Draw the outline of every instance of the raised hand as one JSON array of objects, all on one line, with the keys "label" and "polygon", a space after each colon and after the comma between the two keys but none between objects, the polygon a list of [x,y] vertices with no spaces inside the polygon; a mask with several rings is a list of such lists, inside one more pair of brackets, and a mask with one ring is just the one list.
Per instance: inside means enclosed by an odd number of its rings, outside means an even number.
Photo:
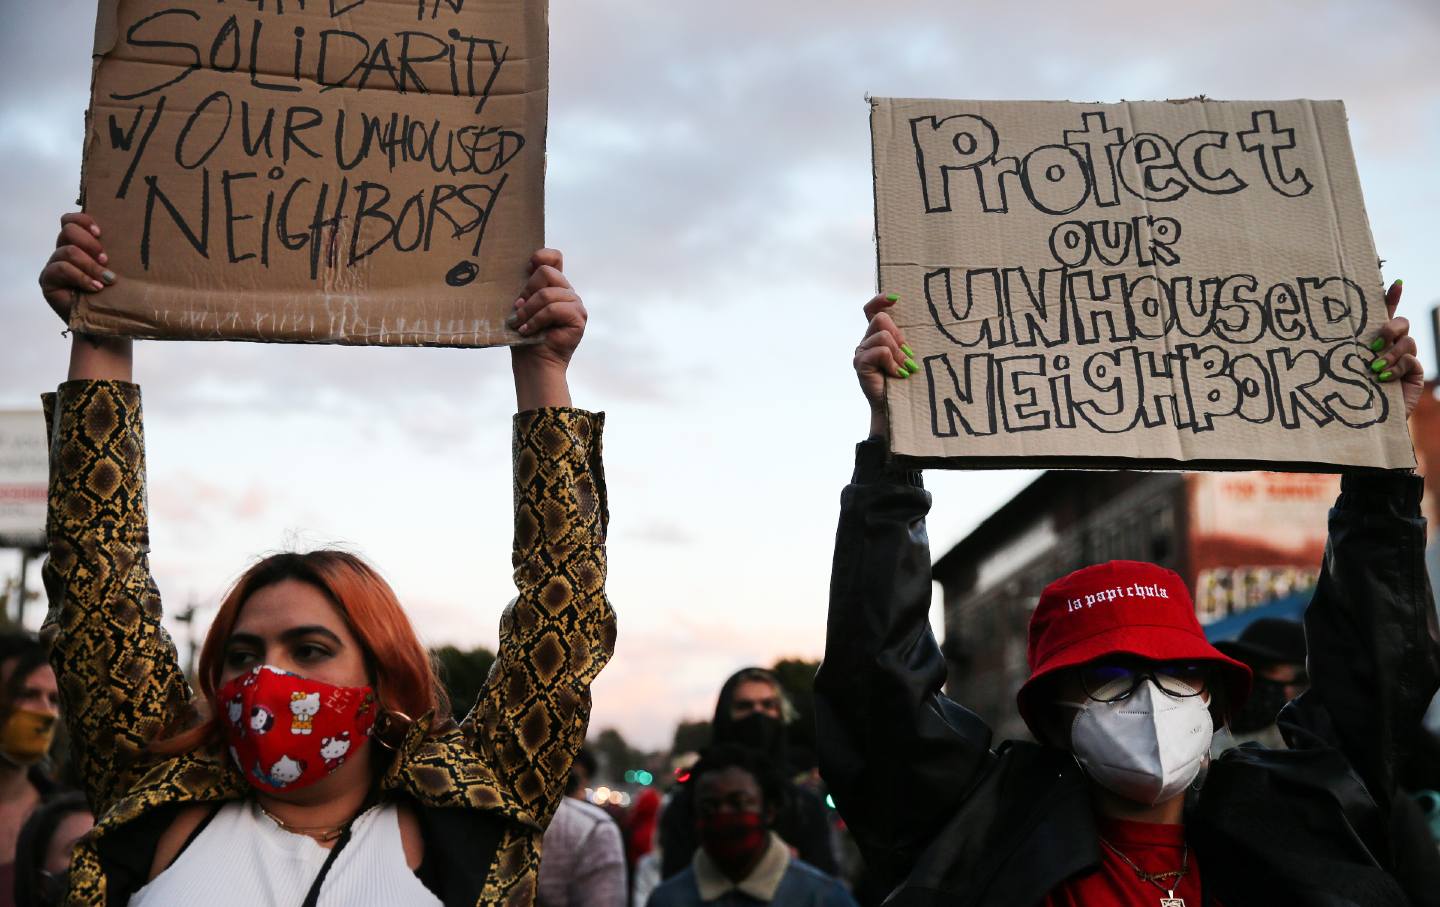
[{"label": "raised hand", "polygon": [[[108,258],[101,241],[101,229],[90,215],[79,212],[63,214],[55,250],[40,273],[39,282],[43,296],[52,309],[67,325],[81,294],[99,293],[119,279],[108,266]],[[72,339],[69,378],[73,380],[132,380],[132,342],[127,338],[77,336]]]},{"label": "raised hand", "polygon": [[1402,292],[1402,281],[1395,281],[1388,289],[1385,300],[1389,320],[1380,328],[1379,335],[1370,345],[1371,352],[1375,354],[1371,366],[1372,373],[1382,384],[1397,381],[1401,384],[1407,418],[1413,412],[1425,388],[1423,367],[1417,357],[1417,344],[1409,332],[1410,325],[1408,319],[1395,316]]},{"label": "raised hand", "polygon": [[518,406],[521,411],[548,406],[570,406],[570,400],[566,373],[570,361],[583,336],[588,317],[584,304],[564,274],[562,253],[553,249],[541,249],[534,254],[530,262],[531,276],[507,323],[526,337],[539,337],[539,342],[511,347],[512,362]]},{"label": "raised hand", "polygon": [[884,389],[886,376],[903,379],[919,369],[906,342],[903,331],[897,326],[888,311],[899,299],[894,294],[876,295],[865,304],[864,310],[868,323],[864,337],[855,350],[853,365],[863,393],[871,408],[870,437],[884,437],[889,433],[885,412]]},{"label": "raised hand", "polygon": [[115,282],[118,277],[107,267],[108,259],[100,239],[100,228],[89,214],[75,212],[63,215],[55,250],[40,273],[39,280],[43,296],[59,317],[68,324],[73,309],[81,294],[97,293]]}]

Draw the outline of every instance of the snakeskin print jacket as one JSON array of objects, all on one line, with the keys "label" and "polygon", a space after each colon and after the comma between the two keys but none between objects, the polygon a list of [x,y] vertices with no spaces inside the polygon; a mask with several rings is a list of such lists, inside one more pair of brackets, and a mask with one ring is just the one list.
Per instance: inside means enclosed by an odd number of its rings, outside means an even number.
[{"label": "snakeskin print jacket", "polygon": [[[514,420],[514,579],[519,593],[501,616],[499,652],[480,700],[465,720],[436,728],[428,715],[412,725],[379,783],[384,796],[409,800],[418,815],[426,849],[420,877],[447,904],[519,905],[533,903],[542,834],[561,798],[572,760],[583,742],[590,709],[590,684],[613,653],[615,618],[604,593],[607,508],[601,457],[603,415],[558,408],[520,413]],[[50,642],[75,761],[99,823],[75,850],[68,904],[124,904],[146,881],[158,838],[185,805],[245,798],[251,790],[223,752],[201,749],[173,757],[154,756],[147,744],[193,721],[192,695],[161,619],[161,601],[149,569],[143,438],[139,387],[119,382],[75,381],[44,398],[50,434],[49,559],[43,571],[50,607],[43,632]]]}]

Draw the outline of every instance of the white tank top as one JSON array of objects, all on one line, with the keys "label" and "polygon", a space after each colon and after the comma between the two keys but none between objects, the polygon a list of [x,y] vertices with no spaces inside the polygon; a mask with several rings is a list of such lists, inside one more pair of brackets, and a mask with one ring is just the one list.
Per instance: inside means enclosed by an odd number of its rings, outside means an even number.
[{"label": "white tank top", "polygon": [[[175,905],[300,907],[331,851],[306,836],[285,831],[259,809],[253,801],[235,801],[225,804],[171,866],[135,893],[130,902],[133,907],[169,907]],[[440,901],[418,878],[406,863],[396,805],[388,804],[370,808],[353,822],[350,839],[330,868],[320,892],[317,907],[390,907],[394,905],[442,905]]]}]

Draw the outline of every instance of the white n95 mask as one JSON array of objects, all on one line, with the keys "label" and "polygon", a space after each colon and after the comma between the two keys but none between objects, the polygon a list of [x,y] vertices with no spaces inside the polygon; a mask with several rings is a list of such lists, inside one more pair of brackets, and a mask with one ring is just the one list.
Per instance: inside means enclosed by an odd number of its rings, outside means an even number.
[{"label": "white n95 mask", "polygon": [[1214,725],[1204,696],[1173,697],[1162,692],[1152,679],[1146,677],[1127,698],[1107,703],[1088,699],[1080,703],[1061,703],[1079,709],[1071,727],[1071,748],[1076,759],[1095,782],[1111,792],[1126,799],[1152,806],[1178,795],[1197,777],[1209,752]]}]

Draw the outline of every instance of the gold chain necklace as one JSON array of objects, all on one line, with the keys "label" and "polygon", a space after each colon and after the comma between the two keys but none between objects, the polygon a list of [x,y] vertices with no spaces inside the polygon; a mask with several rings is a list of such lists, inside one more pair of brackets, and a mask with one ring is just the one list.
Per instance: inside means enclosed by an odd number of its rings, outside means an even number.
[{"label": "gold chain necklace", "polygon": [[1154,873],[1147,873],[1115,846],[1101,836],[1099,841],[1133,870],[1140,879],[1153,885],[1166,894],[1160,899],[1159,907],[1186,907],[1184,899],[1175,897],[1174,890],[1188,872],[1188,842],[1183,845],[1181,867],[1177,870]]},{"label": "gold chain necklace", "polygon": [[354,816],[337,825],[326,825],[308,826],[292,825],[274,814],[257,801],[257,805],[263,813],[285,831],[310,837],[318,842],[323,844],[337,840],[353,822]]}]

